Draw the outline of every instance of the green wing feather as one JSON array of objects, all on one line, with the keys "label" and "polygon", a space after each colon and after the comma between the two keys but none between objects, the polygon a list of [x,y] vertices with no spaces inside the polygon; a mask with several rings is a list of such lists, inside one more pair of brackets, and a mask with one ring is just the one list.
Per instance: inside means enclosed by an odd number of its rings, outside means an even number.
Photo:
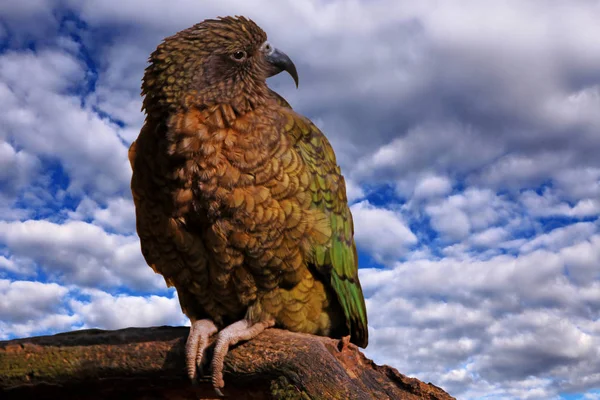
[{"label": "green wing feather", "polygon": [[325,276],[336,295],[344,313],[352,342],[364,348],[368,343],[367,315],[364,298],[358,277],[358,259],[353,234],[354,234],[352,216],[347,202],[345,182],[339,168],[331,145],[321,131],[307,119],[290,110],[287,114],[286,129],[295,143],[295,147],[307,166],[310,174],[309,190],[312,196],[312,206],[324,212],[331,222],[332,235],[328,244],[315,246],[313,261],[318,271]]}]

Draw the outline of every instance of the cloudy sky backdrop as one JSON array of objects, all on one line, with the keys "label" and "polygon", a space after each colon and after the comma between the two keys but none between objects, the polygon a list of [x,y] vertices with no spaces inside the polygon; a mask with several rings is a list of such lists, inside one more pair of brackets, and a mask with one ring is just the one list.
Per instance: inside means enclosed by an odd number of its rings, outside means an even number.
[{"label": "cloudy sky backdrop", "polygon": [[300,88],[296,90],[289,76],[278,76],[269,81],[299,112],[311,118],[330,138],[347,179],[361,261],[361,275],[369,312],[371,341],[366,353],[377,362],[390,364],[404,373],[434,383],[463,399],[599,399],[600,395],[600,4],[598,0],[412,1],[380,0],[201,1],[193,0],[0,0],[0,340],[93,327],[106,328],[186,323],[175,294],[145,263],[139,249],[129,182],[131,172],[126,155],[143,122],[139,86],[148,55],[164,37],[212,16],[249,15],[267,32],[272,43],[289,54],[299,68]]}]

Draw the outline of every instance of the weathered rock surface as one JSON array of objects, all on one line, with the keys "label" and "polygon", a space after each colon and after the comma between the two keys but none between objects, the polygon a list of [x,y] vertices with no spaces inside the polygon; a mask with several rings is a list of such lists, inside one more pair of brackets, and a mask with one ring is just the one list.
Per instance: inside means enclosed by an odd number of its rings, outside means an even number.
[{"label": "weathered rock surface", "polygon": [[[185,374],[184,357],[184,345],[189,329],[185,327],[157,327],[153,328],[131,328],[113,331],[91,330],[77,331],[55,335],[0,342],[0,399],[218,399],[207,379],[196,385],[190,384]],[[339,340],[270,329],[251,341],[238,345],[230,351],[225,362],[225,395],[232,399],[412,399],[444,400],[453,398],[438,387],[403,375],[389,366],[378,366],[364,356],[356,346]]]}]

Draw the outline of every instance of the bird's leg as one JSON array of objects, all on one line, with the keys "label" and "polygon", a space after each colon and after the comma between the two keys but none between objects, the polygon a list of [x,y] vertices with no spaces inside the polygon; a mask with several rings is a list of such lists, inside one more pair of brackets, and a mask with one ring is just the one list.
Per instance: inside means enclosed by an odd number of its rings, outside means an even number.
[{"label": "bird's leg", "polygon": [[211,320],[205,319],[194,321],[191,325],[190,330],[186,344],[186,361],[188,376],[193,381],[195,380],[197,371],[201,370],[203,355],[206,348],[208,346],[210,337],[219,330]]},{"label": "bird's leg", "polygon": [[263,321],[253,324],[245,319],[228,326],[219,332],[217,336],[212,363],[212,383],[218,395],[223,396],[221,390],[224,386],[223,374],[224,360],[230,346],[234,345],[239,342],[245,340],[249,340],[255,337],[266,329],[271,327],[275,324],[274,320]]}]

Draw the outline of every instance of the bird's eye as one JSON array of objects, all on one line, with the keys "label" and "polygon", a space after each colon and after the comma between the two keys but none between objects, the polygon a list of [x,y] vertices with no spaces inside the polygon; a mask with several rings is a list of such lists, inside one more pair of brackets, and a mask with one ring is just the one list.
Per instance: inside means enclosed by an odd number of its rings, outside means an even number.
[{"label": "bird's eye", "polygon": [[239,61],[241,61],[245,59],[246,57],[246,52],[244,51],[236,51],[232,56],[234,60]]}]

